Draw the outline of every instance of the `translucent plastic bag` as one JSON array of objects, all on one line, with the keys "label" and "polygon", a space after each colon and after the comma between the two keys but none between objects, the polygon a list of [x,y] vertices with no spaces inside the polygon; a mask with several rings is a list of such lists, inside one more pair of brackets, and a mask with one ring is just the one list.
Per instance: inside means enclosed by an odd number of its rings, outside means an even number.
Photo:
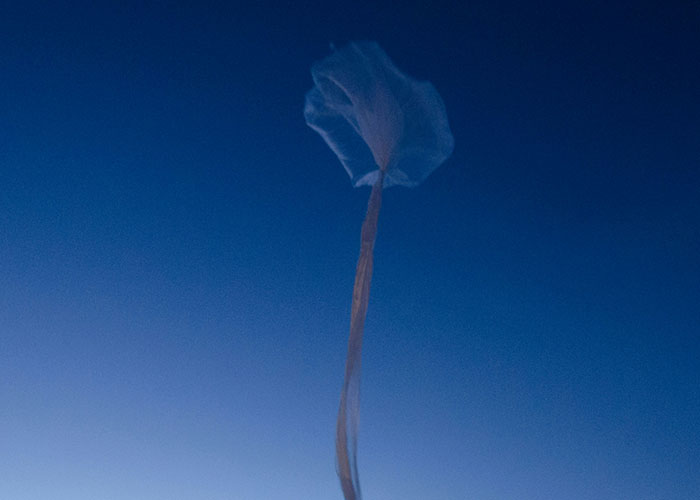
[{"label": "translucent plastic bag", "polygon": [[360,390],[361,350],[373,265],[373,251],[383,188],[392,185],[415,186],[423,180],[452,153],[453,141],[442,100],[430,82],[417,82],[400,72],[375,42],[352,43],[312,66],[312,74],[315,85],[307,94],[304,113],[307,124],[322,136],[346,169],[354,186],[371,185],[372,190],[361,234],[361,249],[356,271],[352,300],[350,330],[344,380],[336,428],[336,453],[338,473],[346,500],[360,500],[361,496],[357,466],[357,444]]}]

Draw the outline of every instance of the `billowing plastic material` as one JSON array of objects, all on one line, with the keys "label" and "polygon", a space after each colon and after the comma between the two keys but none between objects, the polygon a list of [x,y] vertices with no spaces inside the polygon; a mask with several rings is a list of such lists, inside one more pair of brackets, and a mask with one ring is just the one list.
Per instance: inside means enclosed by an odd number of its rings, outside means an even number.
[{"label": "billowing plastic material", "polygon": [[383,188],[390,185],[417,186],[452,153],[453,143],[443,102],[431,83],[416,81],[401,73],[376,43],[360,42],[351,44],[312,66],[315,87],[307,93],[304,114],[308,125],[318,132],[336,154],[349,174],[354,186],[371,185],[372,190],[361,232],[361,245],[353,289],[347,357],[336,427],[336,455],[338,476],[346,500],[361,500],[361,495],[357,462],[362,341],[373,268],[373,252],[376,236]]},{"label": "billowing plastic material", "polygon": [[375,42],[354,42],[334,52],[329,56],[313,65],[311,72],[315,85],[306,95],[304,114],[307,124],[321,135],[338,157],[348,173],[354,186],[373,185],[379,177],[379,170],[385,170],[384,187],[399,185],[411,187],[418,185],[452,153],[454,141],[450,131],[443,101],[431,83],[417,81],[399,71],[383,50]]}]

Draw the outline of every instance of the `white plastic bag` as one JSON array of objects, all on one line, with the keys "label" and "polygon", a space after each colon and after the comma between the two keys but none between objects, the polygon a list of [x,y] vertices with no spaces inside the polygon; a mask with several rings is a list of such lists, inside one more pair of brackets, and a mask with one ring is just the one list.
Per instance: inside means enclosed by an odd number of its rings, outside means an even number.
[{"label": "white plastic bag", "polygon": [[371,185],[372,190],[361,234],[361,248],[357,266],[352,299],[350,330],[344,380],[336,428],[336,453],[338,473],[346,500],[361,500],[357,464],[357,449],[362,341],[373,266],[373,251],[383,188],[392,185],[415,186],[423,180],[452,153],[453,141],[442,100],[430,82],[418,82],[400,72],[375,42],[352,43],[313,65],[312,74],[315,85],[306,95],[304,113],[307,124],[322,136],[346,169],[354,186]]}]

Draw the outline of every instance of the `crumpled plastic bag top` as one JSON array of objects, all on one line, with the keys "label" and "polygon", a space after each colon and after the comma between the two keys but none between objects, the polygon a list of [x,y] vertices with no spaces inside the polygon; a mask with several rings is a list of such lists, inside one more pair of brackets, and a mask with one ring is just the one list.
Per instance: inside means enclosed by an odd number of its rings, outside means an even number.
[{"label": "crumpled plastic bag top", "polygon": [[385,170],[384,187],[399,185],[410,187],[416,186],[451,155],[454,145],[443,101],[431,83],[415,80],[399,71],[383,50],[375,42],[353,42],[313,65],[311,72],[315,85],[306,95],[304,114],[307,124],[319,133],[338,157],[348,173],[354,186],[371,185],[378,179],[380,169]]}]

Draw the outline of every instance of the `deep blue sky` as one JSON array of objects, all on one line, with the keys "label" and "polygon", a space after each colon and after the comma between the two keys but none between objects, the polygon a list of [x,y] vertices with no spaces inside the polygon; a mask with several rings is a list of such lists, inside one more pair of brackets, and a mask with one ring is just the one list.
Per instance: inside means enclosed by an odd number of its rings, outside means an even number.
[{"label": "deep blue sky", "polygon": [[248,7],[202,2],[197,7],[161,2],[4,2],[0,12],[0,498],[16,500],[341,499],[334,466],[334,426],[346,347],[351,290],[368,189],[352,189],[344,170],[319,136],[303,124],[302,108],[312,62],[329,54],[329,42],[376,39],[402,70],[433,82],[445,101],[456,144],[454,155],[419,188],[386,190],[375,256],[375,273],[366,330],[359,460],[362,486],[367,500],[621,500],[692,500],[700,497],[700,3],[584,2],[585,7],[562,7],[559,3],[486,1],[458,3],[460,8],[291,2]]}]

